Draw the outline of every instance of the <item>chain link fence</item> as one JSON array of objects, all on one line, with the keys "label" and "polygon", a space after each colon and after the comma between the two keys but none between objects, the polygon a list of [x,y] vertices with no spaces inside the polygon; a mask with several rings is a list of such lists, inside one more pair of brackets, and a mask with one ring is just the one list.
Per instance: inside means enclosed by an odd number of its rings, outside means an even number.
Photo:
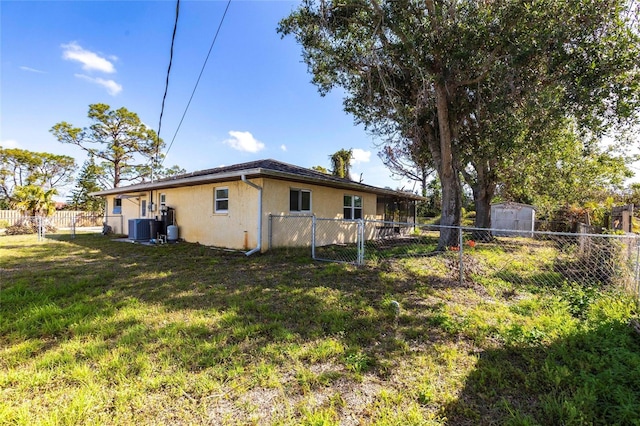
[{"label": "chain link fence", "polygon": [[72,239],[77,233],[101,233],[105,234],[110,233],[121,234],[126,233],[122,216],[107,216],[100,214],[95,214],[82,212],[71,215],[64,216],[63,220],[60,216],[47,217],[41,216],[23,216],[13,219],[11,223],[7,222],[0,230],[0,234],[13,235],[25,235],[32,234],[41,239],[48,234],[69,236]]},{"label": "chain link fence", "polygon": [[[290,239],[305,246],[310,245],[313,259],[317,260],[379,266],[386,263],[407,270],[418,277],[428,278],[435,282],[454,284],[474,283],[507,287],[513,284],[558,287],[577,284],[588,287],[613,286],[626,289],[640,298],[640,239],[634,234],[624,235],[485,229],[364,220],[320,219],[280,216],[270,229],[270,240],[277,240],[280,246],[287,246]],[[458,243],[437,251],[441,231],[451,233]]]},{"label": "chain link fence", "polygon": [[312,224],[313,216],[309,215],[269,215],[268,230],[269,235],[268,244],[269,249],[284,247],[311,247],[312,243]]}]

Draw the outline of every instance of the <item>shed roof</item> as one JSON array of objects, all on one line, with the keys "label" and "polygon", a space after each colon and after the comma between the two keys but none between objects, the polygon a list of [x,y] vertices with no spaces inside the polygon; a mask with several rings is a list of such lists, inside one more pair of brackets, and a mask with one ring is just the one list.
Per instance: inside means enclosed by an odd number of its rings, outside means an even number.
[{"label": "shed roof", "polygon": [[137,184],[94,192],[89,195],[96,196],[105,196],[152,190],[183,187],[210,183],[239,180],[244,176],[248,178],[257,178],[261,177],[300,182],[342,189],[346,189],[396,197],[401,197],[414,200],[424,200],[425,198],[413,193],[372,186],[309,169],[270,159],[255,161],[203,170],[161,179],[151,182]]},{"label": "shed roof", "polygon": [[534,210],[538,210],[535,206],[527,204],[509,201],[504,201],[506,202],[503,202],[491,204],[491,207],[497,207],[516,208],[530,208]]}]

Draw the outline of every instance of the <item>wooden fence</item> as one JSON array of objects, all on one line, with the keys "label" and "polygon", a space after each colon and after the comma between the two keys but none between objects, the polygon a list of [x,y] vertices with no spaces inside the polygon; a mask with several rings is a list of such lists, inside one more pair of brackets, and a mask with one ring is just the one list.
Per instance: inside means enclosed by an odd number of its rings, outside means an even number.
[{"label": "wooden fence", "polygon": [[[75,221],[76,226],[98,226],[102,225],[104,216],[101,214],[96,214],[91,212],[79,211],[73,211],[61,210],[63,211],[58,211],[52,216],[48,218],[48,223],[49,223],[57,228],[67,228],[72,227]],[[21,212],[14,210],[0,210],[0,228],[6,225],[10,226],[20,221],[25,217]]]}]

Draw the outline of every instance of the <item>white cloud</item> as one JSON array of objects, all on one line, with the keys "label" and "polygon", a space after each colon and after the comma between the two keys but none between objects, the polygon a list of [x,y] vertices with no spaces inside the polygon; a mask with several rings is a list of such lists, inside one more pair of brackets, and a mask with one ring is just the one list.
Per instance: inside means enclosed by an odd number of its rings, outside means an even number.
[{"label": "white cloud", "polygon": [[47,72],[43,71],[29,67],[25,66],[20,66],[20,69],[26,71],[36,73],[45,73]]},{"label": "white cloud", "polygon": [[265,144],[255,139],[250,132],[234,131],[228,131],[231,138],[222,142],[228,145],[232,148],[239,151],[254,153],[261,151],[265,148]]},{"label": "white cloud", "polygon": [[[74,41],[70,43],[61,45],[63,49],[63,58],[67,60],[81,62],[83,70],[90,71],[94,70],[106,73],[115,73],[116,71],[112,62],[96,53],[84,49]],[[114,56],[109,57],[114,60]]]},{"label": "white cloud", "polygon": [[365,163],[370,161],[371,156],[371,152],[356,148],[352,150],[353,157],[352,155],[352,164]]},{"label": "white cloud", "polygon": [[280,148],[281,150],[286,152],[287,150],[287,146],[283,144],[280,146]]},{"label": "white cloud", "polygon": [[95,78],[88,76],[80,74],[75,74],[76,77],[104,87],[110,95],[114,96],[122,91],[122,86],[113,80],[107,80],[100,78]]},{"label": "white cloud", "polygon": [[9,148],[18,148],[19,146],[18,142],[15,140],[7,139],[9,140],[4,140],[0,141],[0,146],[6,149]]}]

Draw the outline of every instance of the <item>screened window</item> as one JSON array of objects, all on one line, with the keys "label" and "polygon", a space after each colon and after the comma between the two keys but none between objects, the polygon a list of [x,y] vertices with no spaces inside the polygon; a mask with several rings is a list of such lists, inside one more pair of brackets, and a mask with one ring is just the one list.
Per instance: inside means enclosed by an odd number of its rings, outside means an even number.
[{"label": "screened window", "polygon": [[229,192],[228,188],[214,188],[214,211],[217,213],[225,213],[228,211],[229,199]]},{"label": "screened window", "polygon": [[113,214],[121,214],[122,210],[122,199],[118,198],[114,198]]},{"label": "screened window", "polygon": [[354,195],[344,195],[344,206],[343,211],[344,219],[362,219],[362,197]]},{"label": "screened window", "polygon": [[147,201],[143,199],[142,201],[141,199],[141,217],[146,217],[147,213]]},{"label": "screened window", "polygon": [[290,189],[290,212],[311,212],[311,191],[298,189]]},{"label": "screened window", "polygon": [[165,207],[166,205],[166,194],[162,193],[160,195],[160,204],[161,208]]}]

